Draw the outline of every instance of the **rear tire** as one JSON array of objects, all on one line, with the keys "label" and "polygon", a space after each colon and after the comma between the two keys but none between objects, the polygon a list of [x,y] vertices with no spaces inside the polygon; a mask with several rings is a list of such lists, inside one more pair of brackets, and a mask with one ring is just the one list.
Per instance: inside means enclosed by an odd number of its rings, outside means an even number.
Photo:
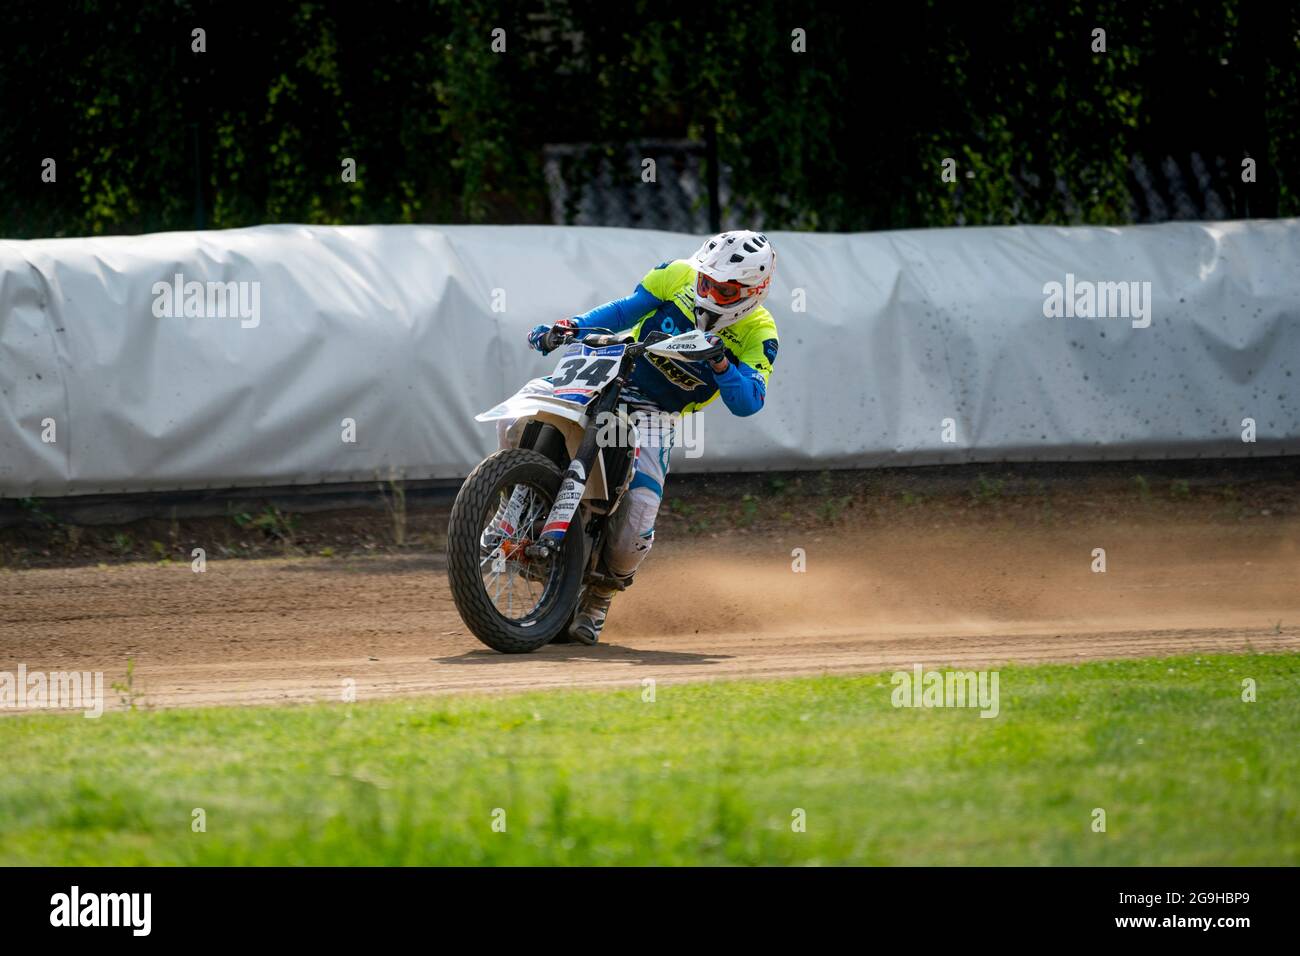
[{"label": "rear tire", "polygon": [[564,476],[554,462],[530,449],[508,448],[489,456],[467,477],[452,507],[448,530],[448,573],[451,591],[461,617],[477,638],[489,647],[503,653],[529,653],[547,644],[567,627],[575,609],[584,573],[585,553],[582,526],[570,528],[558,556],[558,580],[548,584],[539,606],[523,620],[515,621],[501,614],[486,591],[482,577],[480,537],[505,488],[507,495],[518,484],[528,485],[545,494],[552,505]]}]

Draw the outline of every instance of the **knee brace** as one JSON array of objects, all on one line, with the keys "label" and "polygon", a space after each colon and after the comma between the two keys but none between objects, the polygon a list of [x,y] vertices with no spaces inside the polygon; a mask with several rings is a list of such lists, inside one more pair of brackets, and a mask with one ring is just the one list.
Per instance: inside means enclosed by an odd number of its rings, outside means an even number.
[{"label": "knee brace", "polygon": [[604,565],[612,576],[620,578],[631,578],[652,547],[654,538],[654,523],[661,500],[660,495],[653,489],[643,486],[630,488],[613,519],[607,535],[602,557]]}]

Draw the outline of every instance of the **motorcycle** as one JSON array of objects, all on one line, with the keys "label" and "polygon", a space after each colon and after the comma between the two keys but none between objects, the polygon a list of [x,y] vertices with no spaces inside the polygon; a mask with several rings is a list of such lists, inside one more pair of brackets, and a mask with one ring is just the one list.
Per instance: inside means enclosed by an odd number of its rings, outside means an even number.
[{"label": "motorcycle", "polygon": [[639,341],[601,329],[577,333],[554,329],[547,344],[563,351],[546,387],[530,382],[508,399],[476,417],[479,422],[508,421],[506,447],[484,459],[465,480],[452,506],[447,539],[447,564],[452,595],[463,621],[482,643],[502,653],[528,653],[566,636],[585,589],[595,582],[620,589],[623,583],[600,573],[599,560],[606,531],[632,480],[637,443],[636,426],[619,399],[638,362],[647,356],[690,362],[712,361],[722,354],[722,345],[696,329],[673,336],[655,330]]}]

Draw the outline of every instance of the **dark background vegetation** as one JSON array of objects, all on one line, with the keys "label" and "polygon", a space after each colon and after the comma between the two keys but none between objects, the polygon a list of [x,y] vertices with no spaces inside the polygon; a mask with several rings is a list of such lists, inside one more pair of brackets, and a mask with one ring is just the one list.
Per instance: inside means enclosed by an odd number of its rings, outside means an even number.
[{"label": "dark background vegetation", "polygon": [[[6,0],[0,12],[0,236],[11,238],[126,233],[265,223],[555,222],[544,167],[548,144],[587,144],[596,159],[565,166],[579,192],[599,164],[615,182],[640,188],[639,142],[705,142],[712,126],[729,193],[722,217],[776,228],[838,231],[992,223],[1090,223],[1285,216],[1300,214],[1300,6],[1290,2],[927,2],[830,4],[567,0],[207,3],[184,0]],[[708,204],[697,190],[673,190],[674,167],[666,165],[656,186],[678,203]],[[341,182],[342,157],[358,160],[358,183]],[[939,181],[944,156],[958,160],[958,182]],[[57,159],[58,183],[41,183],[41,160]],[[207,53],[190,52],[194,27],[207,31]],[[1245,156],[1258,162],[1258,182],[1240,181]],[[508,31],[505,54],[489,49],[494,27]],[[1091,52],[1093,28],[1105,28],[1108,53]],[[794,28],[806,30],[807,53],[791,52]]]}]

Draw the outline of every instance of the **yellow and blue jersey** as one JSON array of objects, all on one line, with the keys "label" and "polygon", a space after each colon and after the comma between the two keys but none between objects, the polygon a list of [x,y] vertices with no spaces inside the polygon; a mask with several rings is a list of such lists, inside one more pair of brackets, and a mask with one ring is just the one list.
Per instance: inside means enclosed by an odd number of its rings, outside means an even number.
[{"label": "yellow and blue jersey", "polygon": [[[702,408],[721,394],[725,405],[737,416],[756,413],[764,403],[767,385],[778,350],[777,327],[770,313],[760,306],[747,316],[715,332],[727,349],[730,366],[723,374],[716,374],[706,362],[691,362],[647,354],[638,363],[627,391],[630,399],[643,400],[664,411],[686,414]],[[694,329],[696,271],[688,260],[666,262],[649,271],[631,296],[602,305],[576,318],[582,328],[605,327],[617,332],[628,328],[639,342],[654,330],[673,335]]]}]

